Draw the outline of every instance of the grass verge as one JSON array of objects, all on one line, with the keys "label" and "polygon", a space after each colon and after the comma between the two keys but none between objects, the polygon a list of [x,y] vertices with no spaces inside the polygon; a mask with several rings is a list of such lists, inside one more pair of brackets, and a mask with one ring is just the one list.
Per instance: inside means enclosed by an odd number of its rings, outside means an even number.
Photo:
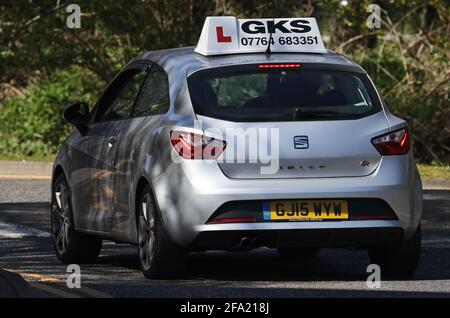
[{"label": "grass verge", "polygon": [[417,164],[419,171],[420,174],[422,179],[437,180],[450,180],[450,166],[437,166],[422,164]]},{"label": "grass verge", "polygon": [[0,155],[0,161],[21,161],[40,162],[53,162],[56,156],[40,157],[28,157],[16,156],[4,156]]}]

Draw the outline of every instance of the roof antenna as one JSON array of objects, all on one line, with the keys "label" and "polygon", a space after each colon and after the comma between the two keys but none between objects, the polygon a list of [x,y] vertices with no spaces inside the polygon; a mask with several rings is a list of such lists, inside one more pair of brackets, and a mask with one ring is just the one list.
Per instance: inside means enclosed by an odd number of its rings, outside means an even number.
[{"label": "roof antenna", "polygon": [[[271,45],[273,34],[272,32],[269,32],[270,35],[269,36],[268,47],[267,45],[266,53],[267,55],[271,54]],[[274,19],[272,20],[273,22],[274,24]]]}]

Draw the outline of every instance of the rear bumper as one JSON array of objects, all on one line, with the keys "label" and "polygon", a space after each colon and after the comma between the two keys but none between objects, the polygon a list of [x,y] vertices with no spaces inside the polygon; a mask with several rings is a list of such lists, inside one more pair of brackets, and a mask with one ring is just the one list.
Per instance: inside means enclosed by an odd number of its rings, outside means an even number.
[{"label": "rear bumper", "polygon": [[195,238],[189,248],[193,250],[203,250],[214,249],[233,250],[241,247],[240,244],[243,238],[247,238],[249,242],[257,242],[252,247],[266,246],[274,248],[281,247],[365,247],[380,244],[388,244],[401,242],[403,238],[403,229],[396,227],[389,227],[367,228],[341,228],[319,229],[294,229],[272,230],[224,230],[212,231],[208,230],[200,232]]},{"label": "rear bumper", "polygon": [[[264,179],[253,180],[245,179],[230,179],[225,176],[216,163],[206,163],[202,161],[187,160],[179,164],[172,163],[162,174],[152,180],[156,199],[165,225],[174,240],[183,247],[198,245],[198,241],[204,239],[214,241],[212,232],[217,232],[219,240],[224,233],[232,237],[240,231],[293,231],[296,233],[318,231],[328,238],[333,229],[353,229],[341,245],[358,246],[364,231],[354,229],[390,228],[396,231],[401,230],[403,239],[408,238],[417,227],[420,221],[422,209],[422,193],[420,179],[413,164],[412,153],[404,156],[383,157],[377,169],[373,174],[363,177],[330,178]],[[312,222],[289,222],[218,224],[206,224],[216,210],[226,202],[237,201],[294,199],[320,199],[322,198],[374,198],[384,200],[394,212],[398,220],[386,221],[381,220]],[[324,244],[333,241],[324,238]]]}]

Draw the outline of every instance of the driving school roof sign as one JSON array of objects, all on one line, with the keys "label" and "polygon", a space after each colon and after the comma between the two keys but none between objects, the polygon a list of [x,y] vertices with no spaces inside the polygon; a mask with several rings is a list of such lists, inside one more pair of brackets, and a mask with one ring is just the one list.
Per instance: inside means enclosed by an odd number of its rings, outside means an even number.
[{"label": "driving school roof sign", "polygon": [[212,55],[239,53],[266,52],[270,43],[270,52],[295,52],[324,53],[326,52],[318,26],[315,18],[287,18],[265,19],[237,19],[234,17],[207,17],[197,46],[194,51],[205,56]]}]

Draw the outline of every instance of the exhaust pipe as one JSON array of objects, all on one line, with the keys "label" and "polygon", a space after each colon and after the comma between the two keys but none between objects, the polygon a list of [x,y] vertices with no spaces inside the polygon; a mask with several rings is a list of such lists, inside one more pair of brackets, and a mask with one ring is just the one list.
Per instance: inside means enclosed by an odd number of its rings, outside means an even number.
[{"label": "exhaust pipe", "polygon": [[263,242],[262,243],[262,239],[258,237],[252,238],[247,237],[243,237],[240,242],[239,245],[240,248],[245,250],[249,250],[261,247]]},{"label": "exhaust pipe", "polygon": [[247,237],[243,237],[240,242],[239,247],[245,249],[249,249],[250,246],[252,241]]}]

